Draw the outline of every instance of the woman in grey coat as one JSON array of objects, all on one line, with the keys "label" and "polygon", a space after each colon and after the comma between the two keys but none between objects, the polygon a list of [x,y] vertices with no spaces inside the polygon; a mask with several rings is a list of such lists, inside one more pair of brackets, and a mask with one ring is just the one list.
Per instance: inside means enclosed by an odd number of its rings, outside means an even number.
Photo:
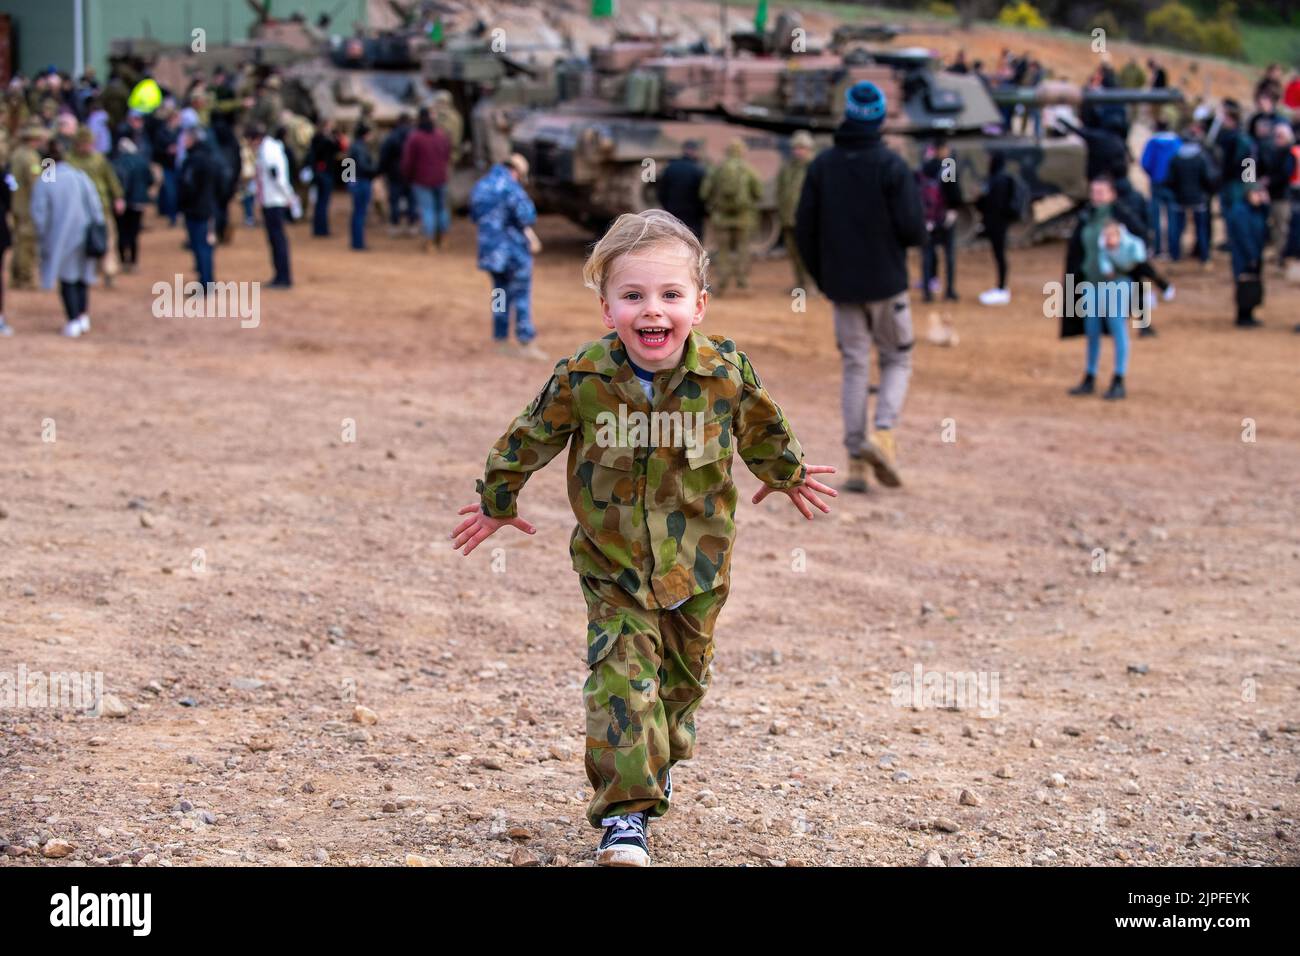
[{"label": "woman in grey coat", "polygon": [[31,214],[40,241],[41,282],[44,288],[52,289],[57,279],[67,318],[62,334],[75,338],[89,331],[88,286],[95,280],[95,261],[86,255],[86,236],[91,222],[104,224],[104,213],[95,186],[85,174],[63,161],[62,149],[56,139],[50,139],[45,155],[55,163],[49,177],[42,175],[34,184],[31,199]]}]

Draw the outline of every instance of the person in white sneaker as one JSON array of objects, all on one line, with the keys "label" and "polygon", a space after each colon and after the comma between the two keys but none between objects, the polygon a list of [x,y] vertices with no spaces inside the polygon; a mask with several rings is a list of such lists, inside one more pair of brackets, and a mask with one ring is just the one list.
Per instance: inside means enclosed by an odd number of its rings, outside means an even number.
[{"label": "person in white sneaker", "polygon": [[75,339],[89,330],[88,287],[95,282],[96,262],[87,253],[87,233],[92,224],[105,225],[103,206],[94,185],[84,173],[64,161],[63,148],[56,137],[46,144],[45,156],[55,164],[34,183],[31,199],[31,214],[40,244],[41,283],[44,288],[53,289],[57,280],[67,319],[62,334]]}]

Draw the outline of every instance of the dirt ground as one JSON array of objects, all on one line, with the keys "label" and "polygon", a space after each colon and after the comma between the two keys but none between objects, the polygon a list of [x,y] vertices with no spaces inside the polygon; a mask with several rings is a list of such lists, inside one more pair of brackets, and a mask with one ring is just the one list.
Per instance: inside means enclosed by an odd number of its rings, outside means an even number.
[{"label": "dirt ground", "polygon": [[[446,540],[494,439],[546,379],[546,364],[497,355],[489,343],[489,280],[474,268],[472,227],[458,221],[448,249],[429,255],[374,228],[370,253],[347,251],[342,207],[329,240],[293,227],[294,290],[262,290],[261,321],[153,318],[151,285],[189,267],[180,232],[149,222],[141,272],[92,291],[90,336],[65,341],[55,294],[11,291],[5,305],[19,335],[0,344],[0,672],[98,671],[127,716],[90,718],[66,708],[0,708],[0,865],[37,864],[73,845],[61,864],[590,864],[597,835],[584,821],[584,606],[569,561],[562,457],[526,487],[521,512],[540,528],[532,539],[508,529],[466,560]],[[1043,311],[1042,282],[1059,277],[1063,247],[1051,245],[1013,253],[1012,306],[984,310],[974,300],[992,280],[987,250],[962,254],[958,305],[943,311],[962,339],[955,349],[921,343],[900,437],[907,487],[838,498],[832,515],[807,523],[780,496],[749,505],[757,483],[741,466],[732,596],[719,621],[714,681],[700,712],[697,759],[678,766],[674,811],[650,827],[656,864],[1296,864],[1300,585],[1297,290],[1273,279],[1257,332],[1231,328],[1228,264],[1170,266],[1178,298],[1156,310],[1157,338],[1134,340],[1127,402],[1065,396],[1082,371],[1082,341],[1060,342]],[[789,416],[811,460],[842,467],[838,362],[825,301],[792,312],[786,261],[759,263],[752,293],[711,304],[704,329],[737,340]],[[541,344],[556,359],[604,330],[579,275],[586,238],[561,221],[544,220],[534,299]],[[899,706],[895,674],[907,682],[920,674],[978,673],[994,697]],[[246,229],[217,253],[218,279],[268,279],[264,237]],[[378,715],[373,725],[354,719],[357,703]],[[915,305],[919,339],[931,313]]]}]

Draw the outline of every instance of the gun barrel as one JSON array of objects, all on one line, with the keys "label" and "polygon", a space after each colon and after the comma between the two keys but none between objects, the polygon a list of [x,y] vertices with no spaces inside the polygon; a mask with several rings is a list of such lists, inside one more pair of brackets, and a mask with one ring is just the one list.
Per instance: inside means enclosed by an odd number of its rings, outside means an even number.
[{"label": "gun barrel", "polygon": [[1054,81],[1048,81],[1033,87],[1010,87],[991,90],[992,99],[1000,105],[1041,106],[1063,104],[1074,106],[1089,104],[1155,104],[1178,103],[1183,99],[1181,91],[1174,88],[1151,89],[1107,88],[1085,89],[1073,84]]}]

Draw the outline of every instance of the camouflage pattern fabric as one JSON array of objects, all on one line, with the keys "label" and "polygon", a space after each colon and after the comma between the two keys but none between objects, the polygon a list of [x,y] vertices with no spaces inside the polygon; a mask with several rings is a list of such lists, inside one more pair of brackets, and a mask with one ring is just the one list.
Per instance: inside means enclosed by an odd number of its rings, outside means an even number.
[{"label": "camouflage pattern fabric", "polygon": [[18,184],[18,189],[13,193],[11,209],[14,221],[13,236],[14,253],[10,264],[12,287],[18,289],[34,289],[38,254],[37,236],[30,210],[31,197],[35,183],[39,180],[42,171],[40,154],[30,146],[23,144],[13,150],[10,160],[10,171]]},{"label": "camouflage pattern fabric", "polygon": [[756,224],[758,209],[762,199],[762,187],[760,179],[752,167],[741,158],[732,156],[708,172],[701,184],[700,197],[705,203],[709,213],[711,223],[715,226],[742,226],[751,227]]},{"label": "camouflage pattern fabric", "polygon": [[[477,487],[484,515],[510,518],[517,514],[517,495],[531,473],[543,467],[568,444],[568,493],[577,524],[570,545],[573,568],[581,575],[617,585],[645,609],[660,609],[724,586],[729,571],[737,496],[731,473],[733,449],[759,479],[777,491],[795,487],[805,479],[803,452],[779,406],[770,398],[746,356],[729,339],[692,332],[678,367],[654,373],[655,406],[647,400],[615,332],[587,345],[557,364],[549,381],[494,446]],[[698,422],[697,451],[672,442],[651,446],[630,430],[614,445],[597,416],[641,413],[646,420],[653,410],[658,421]]]},{"label": "camouflage pattern fabric", "polygon": [[494,273],[518,272],[524,274],[531,274],[532,253],[523,229],[536,223],[537,214],[535,206],[522,186],[513,178],[505,165],[497,164],[474,185],[470,198],[470,215],[477,227],[479,268]]},{"label": "camouflage pattern fabric", "polygon": [[751,240],[751,229],[746,226],[725,226],[715,226],[713,234],[717,241],[717,247],[710,257],[715,264],[715,279],[710,285],[717,292],[725,292],[729,284],[734,280],[738,288],[747,288],[751,260],[750,244]]},{"label": "camouflage pattern fabric", "polygon": [[590,671],[583,689],[588,726],[584,763],[594,794],[585,814],[593,827],[600,828],[601,818],[644,810],[651,816],[661,816],[670,809],[663,790],[668,770],[677,762],[693,757],[696,738],[695,713],[709,687],[715,622],[728,594],[727,583],[692,598],[674,610],[646,610],[616,584],[585,575],[580,581],[588,609],[587,662]]}]

